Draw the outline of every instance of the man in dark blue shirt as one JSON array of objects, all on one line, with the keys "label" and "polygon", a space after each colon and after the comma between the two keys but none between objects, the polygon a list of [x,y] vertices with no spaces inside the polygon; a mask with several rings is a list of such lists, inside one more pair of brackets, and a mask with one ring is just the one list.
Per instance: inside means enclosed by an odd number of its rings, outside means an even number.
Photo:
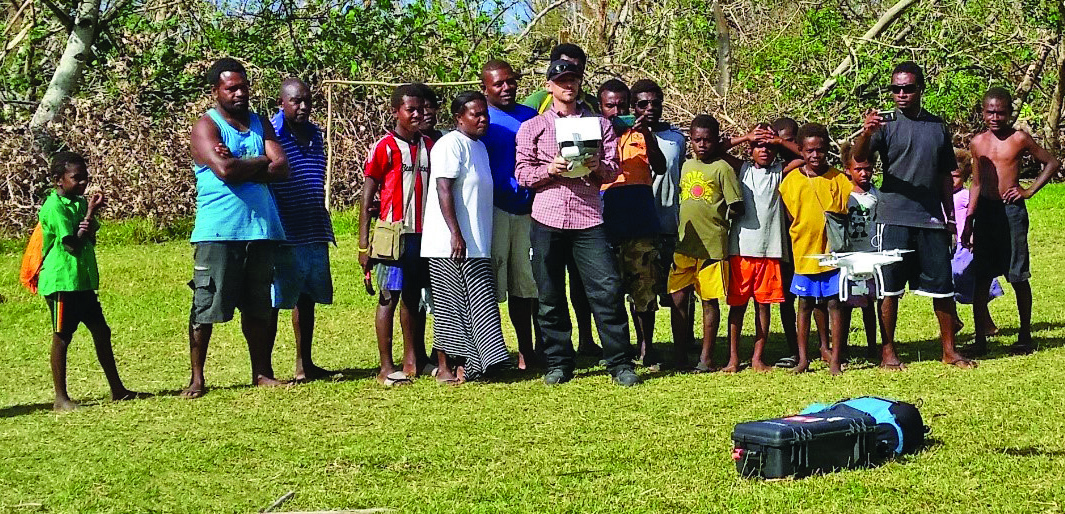
[{"label": "man in dark blue shirt", "polygon": [[881,250],[907,250],[902,262],[884,267],[884,297],[880,303],[883,343],[881,368],[898,370],[905,368],[895,353],[894,340],[899,300],[908,285],[916,294],[931,297],[940,332],[944,363],[962,368],[975,367],[975,363],[963,357],[955,350],[953,324],[956,313],[951,265],[953,253],[951,240],[955,232],[951,173],[957,166],[950,134],[942,119],[923,109],[921,100],[925,84],[923,72],[916,63],[909,61],[898,64],[892,74],[891,91],[896,109],[885,116],[873,112],[866,116],[862,133],[856,139],[853,152],[857,161],[870,161],[873,153],[879,153],[884,171],[877,211],[878,234],[875,238]]},{"label": "man in dark blue shirt", "polygon": [[315,304],[332,304],[333,290],[329,262],[329,243],[335,243],[330,217],[325,205],[325,178],[326,158],[321,130],[309,120],[311,110],[311,92],[306,84],[294,77],[282,82],[280,96],[281,108],[271,121],[292,170],[289,179],[270,184],[287,238],[275,254],[274,282],[271,289],[274,317],[271,327],[276,334],[278,309],[291,309],[296,346],[295,381],[304,381],[329,376],[335,373],[316,366],[311,359],[311,345],[313,333]]},{"label": "man in dark blue shirt", "polygon": [[535,363],[533,344],[533,315],[536,311],[538,292],[533,276],[530,257],[531,247],[530,234],[533,191],[519,186],[514,174],[516,151],[515,136],[521,124],[537,115],[536,110],[516,102],[516,94],[519,76],[506,61],[491,60],[482,67],[482,89],[488,99],[490,124],[483,141],[487,147],[494,184],[494,204],[492,258],[499,302],[509,301],[509,313],[518,340],[519,368],[526,369]]}]

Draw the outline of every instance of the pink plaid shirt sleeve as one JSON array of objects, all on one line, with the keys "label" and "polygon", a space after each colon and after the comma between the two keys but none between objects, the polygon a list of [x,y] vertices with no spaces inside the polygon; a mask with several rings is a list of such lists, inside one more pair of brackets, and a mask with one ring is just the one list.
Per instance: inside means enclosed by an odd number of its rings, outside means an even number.
[{"label": "pink plaid shirt sleeve", "polygon": [[[617,153],[617,138],[609,122],[605,119],[601,119],[603,135],[599,168],[595,174],[580,179],[552,177],[547,174],[548,165],[559,154],[554,132],[554,121],[559,115],[552,109],[522,124],[516,136],[516,162],[515,175],[520,185],[531,188],[536,192],[532,208],[532,219],[551,228],[580,230],[603,224],[600,190],[601,184],[615,180],[619,169]],[[583,112],[581,116],[589,116],[589,112]]]}]

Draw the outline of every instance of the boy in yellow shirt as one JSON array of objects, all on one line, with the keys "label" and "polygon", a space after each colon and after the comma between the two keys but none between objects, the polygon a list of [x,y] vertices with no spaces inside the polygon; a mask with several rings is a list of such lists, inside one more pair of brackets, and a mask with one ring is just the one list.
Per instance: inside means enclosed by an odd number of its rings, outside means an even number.
[{"label": "boy in yellow shirt", "polygon": [[795,272],[790,289],[799,299],[799,311],[797,319],[799,362],[795,372],[802,372],[808,368],[807,345],[812,311],[817,304],[826,302],[829,315],[831,344],[830,371],[834,376],[840,374],[843,341],[841,313],[839,303],[839,269],[820,266],[817,259],[809,256],[831,252],[826,231],[826,213],[846,214],[852,185],[848,176],[828,165],[827,158],[830,139],[826,127],[812,122],[800,128],[797,139],[805,165],[784,178],[779,189],[791,222],[789,233],[792,244]]}]

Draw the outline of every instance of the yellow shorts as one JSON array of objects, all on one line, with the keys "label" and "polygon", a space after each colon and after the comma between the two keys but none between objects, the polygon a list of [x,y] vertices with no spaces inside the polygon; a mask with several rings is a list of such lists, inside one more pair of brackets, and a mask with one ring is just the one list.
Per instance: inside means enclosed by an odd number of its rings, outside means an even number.
[{"label": "yellow shorts", "polygon": [[727,295],[729,271],[728,260],[722,260],[696,259],[676,252],[668,279],[668,290],[671,294],[694,285],[695,294],[702,300],[725,299]]}]

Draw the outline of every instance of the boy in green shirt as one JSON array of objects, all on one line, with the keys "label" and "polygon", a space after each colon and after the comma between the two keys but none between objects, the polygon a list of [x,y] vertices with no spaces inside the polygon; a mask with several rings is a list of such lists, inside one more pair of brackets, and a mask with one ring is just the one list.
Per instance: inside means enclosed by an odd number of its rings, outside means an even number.
[{"label": "boy in green shirt", "polygon": [[86,163],[83,157],[73,152],[60,152],[54,156],[50,171],[56,182],[56,188],[45,201],[38,215],[43,237],[42,252],[43,260],[38,281],[38,294],[45,297],[51,312],[53,332],[50,361],[55,391],[54,410],[72,410],[75,406],[68,395],[66,385],[66,363],[68,346],[79,323],[83,323],[92,335],[96,352],[109,384],[113,401],[127,400],[145,396],[125,388],[118,375],[111,344],[111,331],[105,320],[96,292],[99,283],[98,272],[94,250],[95,234],[100,225],[93,219],[95,210],[104,204],[104,197],[98,193],[88,200],[84,196],[89,179]]},{"label": "boy in green shirt", "polygon": [[728,241],[730,220],[742,214],[744,208],[743,197],[735,170],[727,160],[722,158],[719,122],[711,116],[703,114],[695,117],[691,123],[690,142],[694,158],[686,161],[682,168],[680,182],[679,238],[676,246],[667,286],[672,299],[671,322],[674,340],[676,365],[681,369],[687,368],[686,351],[692,331],[691,311],[686,307],[689,303],[690,294],[694,292],[702,302],[703,322],[703,342],[696,372],[708,372],[712,370],[711,358],[720,322],[720,301],[725,299],[728,286]]}]

